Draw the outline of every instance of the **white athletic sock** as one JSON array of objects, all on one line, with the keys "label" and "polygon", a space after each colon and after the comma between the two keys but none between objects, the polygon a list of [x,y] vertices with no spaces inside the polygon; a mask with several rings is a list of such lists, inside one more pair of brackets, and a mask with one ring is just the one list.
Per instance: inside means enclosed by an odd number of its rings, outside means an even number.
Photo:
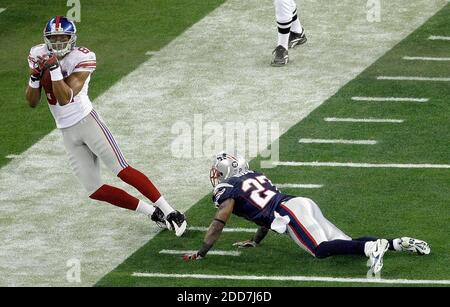
[{"label": "white athletic sock", "polygon": [[144,214],[148,216],[150,216],[154,213],[155,209],[155,207],[145,202],[140,200],[138,205],[136,209],[136,211]]},{"label": "white athletic sock", "polygon": [[299,20],[299,18],[298,18],[293,22],[292,22],[290,31],[297,33],[302,33],[302,26]]},{"label": "white athletic sock", "polygon": [[395,239],[393,239],[393,248],[397,251],[402,251],[402,248],[400,244],[401,240],[402,239],[397,238]]},{"label": "white athletic sock", "polygon": [[278,33],[278,46],[280,45],[284,47],[287,51],[288,47],[289,37],[289,32],[286,34],[284,34]]},{"label": "white athletic sock", "polygon": [[154,204],[156,206],[161,209],[164,214],[164,216],[166,216],[170,213],[174,211],[175,211],[169,204],[162,195]]}]

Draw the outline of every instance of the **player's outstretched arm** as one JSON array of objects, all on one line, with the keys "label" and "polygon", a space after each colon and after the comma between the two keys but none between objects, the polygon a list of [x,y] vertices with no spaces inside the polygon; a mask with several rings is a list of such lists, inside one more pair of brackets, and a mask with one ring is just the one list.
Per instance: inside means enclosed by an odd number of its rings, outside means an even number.
[{"label": "player's outstretched arm", "polygon": [[257,231],[252,239],[250,240],[236,242],[232,245],[241,248],[256,247],[266,236],[269,230],[269,229],[263,226],[261,226]]},{"label": "player's outstretched arm", "polygon": [[226,223],[230,217],[232,213],[234,206],[234,199],[227,199],[220,205],[214,219],[211,223],[205,236],[201,249],[197,252],[193,254],[188,254],[183,256],[183,260],[197,260],[205,257],[208,252],[220,236]]}]

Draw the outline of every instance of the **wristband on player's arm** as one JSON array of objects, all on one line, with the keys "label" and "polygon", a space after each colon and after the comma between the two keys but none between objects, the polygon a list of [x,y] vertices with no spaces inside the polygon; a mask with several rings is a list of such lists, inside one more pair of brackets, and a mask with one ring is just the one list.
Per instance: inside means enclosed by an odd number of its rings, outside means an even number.
[{"label": "wristband on player's arm", "polygon": [[200,256],[204,258],[210,249],[211,249],[212,245],[210,244],[206,244],[208,243],[203,242],[203,244],[199,251],[196,253]]},{"label": "wristband on player's arm", "polygon": [[29,81],[29,86],[32,88],[36,89],[40,88],[40,79],[37,77],[33,75],[31,75]]},{"label": "wristband on player's arm", "polygon": [[60,67],[58,67],[50,71],[51,79],[53,81],[58,81],[63,80],[63,77],[62,72]]}]

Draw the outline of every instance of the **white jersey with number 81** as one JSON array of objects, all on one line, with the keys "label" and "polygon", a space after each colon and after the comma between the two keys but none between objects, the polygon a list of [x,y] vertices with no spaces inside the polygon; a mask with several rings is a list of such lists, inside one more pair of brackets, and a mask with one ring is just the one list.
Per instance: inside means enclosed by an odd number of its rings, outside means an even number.
[{"label": "white jersey with number 81", "polygon": [[[45,91],[50,110],[54,118],[58,128],[64,128],[72,126],[88,115],[93,109],[92,104],[88,96],[88,92],[90,77],[90,75],[86,80],[83,87],[79,93],[74,97],[70,103],[63,106],[59,105],[56,98],[53,93],[51,86],[51,81],[41,80],[41,84]],[[63,76],[65,78],[76,72],[88,72],[92,73],[96,67],[96,58],[95,53],[84,47],[75,47],[71,52],[66,55],[63,59],[59,60]],[[50,52],[45,44],[41,44],[31,48],[28,60],[30,68],[33,68],[33,64],[38,60],[38,57],[44,57],[48,56]]]}]

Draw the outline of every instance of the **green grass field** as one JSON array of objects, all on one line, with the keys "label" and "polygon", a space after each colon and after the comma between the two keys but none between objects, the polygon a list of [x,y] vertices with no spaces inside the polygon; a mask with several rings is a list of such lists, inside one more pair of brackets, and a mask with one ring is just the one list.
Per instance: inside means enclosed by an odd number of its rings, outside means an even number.
[{"label": "green grass field", "polygon": [[[304,120],[293,127],[280,138],[280,161],[317,161],[326,162],[440,164],[449,164],[450,124],[450,87],[448,82],[375,80],[377,76],[402,76],[449,77],[450,62],[412,61],[401,60],[403,56],[449,57],[450,42],[428,40],[429,35],[444,35],[450,33],[449,4],[426,23],[343,88]],[[424,257],[401,253],[391,253],[386,256],[382,275],[384,279],[443,280],[450,278],[450,222],[449,204],[450,186],[450,169],[350,168],[324,167],[299,167],[282,166],[262,171],[275,183],[322,183],[324,188],[313,190],[283,189],[285,193],[310,197],[318,203],[326,216],[348,234],[354,237],[368,235],[391,238],[406,235],[422,238],[432,245],[432,254]],[[190,231],[180,240],[174,240],[171,232],[163,231],[135,253],[113,271],[98,282],[98,286],[328,286],[338,286],[338,283],[270,281],[251,281],[210,279],[138,277],[130,276],[134,272],[185,274],[295,276],[316,276],[365,278],[365,257],[335,257],[322,260],[312,258],[293,243],[289,237],[271,233],[259,247],[243,251],[239,257],[209,256],[202,261],[186,263],[177,255],[160,255],[162,249],[195,250],[200,247],[205,232]],[[190,225],[207,227],[215,212],[208,194],[187,212]],[[378,144],[372,146],[335,144],[298,144],[300,138],[360,139],[378,140]],[[324,117],[403,119],[404,123],[341,123],[324,121]],[[351,101],[353,96],[430,98],[428,102],[373,102]],[[251,238],[250,233],[224,233],[213,249],[234,250],[232,242]],[[256,227],[246,222],[234,217],[227,227]],[[259,160],[253,160],[251,166],[258,168]],[[349,283],[344,285],[362,285]]]},{"label": "green grass field", "polygon": [[[450,41],[428,40],[429,35],[450,36],[450,3],[442,10],[363,72],[280,138],[280,161],[394,164],[450,164],[450,82],[377,80],[377,76],[410,76],[450,78],[450,61],[405,61],[403,56],[450,57]],[[284,193],[309,197],[319,204],[325,216],[350,236],[357,237],[366,235],[391,238],[405,235],[424,239],[432,245],[432,254],[424,257],[400,253],[386,254],[382,279],[450,280],[450,210],[450,169],[359,168],[279,166],[261,170],[275,183],[311,183],[324,185],[319,189],[281,189]],[[150,277],[133,277],[132,273],[286,276],[306,276],[348,278],[366,278],[366,258],[356,256],[315,259],[302,250],[288,237],[271,232],[258,248],[241,250],[241,256],[235,257],[209,255],[203,261],[184,263],[178,255],[159,254],[162,249],[197,250],[201,245],[205,232],[189,231],[179,240],[169,231],[162,231],[99,281],[96,286],[351,286],[389,285],[382,284],[287,281],[267,281]],[[141,0],[127,1],[127,7],[114,1],[83,1],[82,22],[77,25],[79,33],[78,40],[96,52],[99,65],[90,85],[90,98],[95,99],[148,59],[147,51],[158,51],[226,0]],[[42,41],[41,31],[46,20],[56,14],[64,14],[68,9],[65,1],[0,1],[0,6],[9,8],[0,14],[0,139],[0,168],[11,160],[7,155],[20,154],[54,129],[54,122],[44,102],[32,111],[25,105],[24,92],[27,81],[27,57],[30,47]],[[210,195],[206,195],[186,212],[190,226],[207,227],[215,214]],[[377,145],[299,144],[299,138],[377,140]],[[237,251],[231,243],[251,238],[251,233],[236,232],[223,234],[212,250]],[[403,123],[349,123],[324,121],[325,117],[402,119]],[[428,102],[372,102],[351,100],[356,96],[429,98]],[[256,226],[234,216],[226,227],[256,228]],[[253,169],[259,169],[260,161],[259,157],[251,162]],[[10,223],[14,218],[0,216],[0,223]],[[301,62],[301,50],[295,54],[295,61]],[[146,21],[136,26],[136,20]]]}]

